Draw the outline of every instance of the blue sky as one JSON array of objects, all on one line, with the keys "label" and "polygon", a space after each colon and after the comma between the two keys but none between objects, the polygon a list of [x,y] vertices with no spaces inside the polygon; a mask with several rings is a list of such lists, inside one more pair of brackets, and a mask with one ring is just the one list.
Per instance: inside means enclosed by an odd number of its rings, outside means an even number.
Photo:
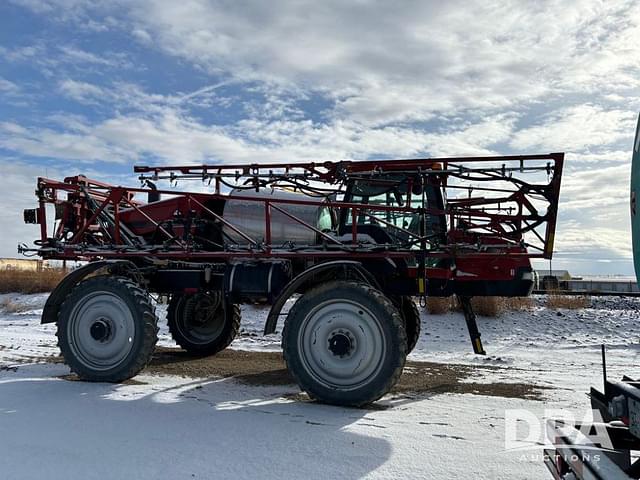
[{"label": "blue sky", "polygon": [[15,256],[17,242],[32,241],[38,231],[21,224],[21,210],[34,204],[35,176],[83,173],[114,182],[136,184],[132,164],[320,160],[558,152],[567,153],[554,266],[576,273],[632,273],[628,212],[629,168],[635,121],[640,110],[640,3],[632,1],[504,2],[245,1],[155,0],[95,2],[84,0],[11,0],[0,3],[0,158],[6,187],[0,190],[0,215],[5,231],[0,240],[0,256]]}]

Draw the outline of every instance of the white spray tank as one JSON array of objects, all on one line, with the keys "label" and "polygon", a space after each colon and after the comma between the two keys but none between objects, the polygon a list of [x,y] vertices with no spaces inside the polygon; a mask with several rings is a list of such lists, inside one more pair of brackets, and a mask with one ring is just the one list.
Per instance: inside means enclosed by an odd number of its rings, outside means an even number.
[{"label": "white spray tank", "polygon": [[[265,209],[265,202],[250,199],[267,199],[274,200],[273,204],[308,224],[322,231],[333,229],[333,217],[329,207],[321,205],[309,205],[278,203],[277,200],[318,200],[303,194],[286,190],[269,188],[256,191],[252,189],[235,189],[231,191],[225,205],[223,215],[224,219],[256,241],[260,242],[264,241],[266,236]],[[319,240],[317,233],[272,207],[271,212],[271,245],[276,246],[291,242],[298,246],[311,245],[317,244]],[[227,236],[225,240],[227,244],[245,245],[249,242],[226,225],[223,230]]]}]

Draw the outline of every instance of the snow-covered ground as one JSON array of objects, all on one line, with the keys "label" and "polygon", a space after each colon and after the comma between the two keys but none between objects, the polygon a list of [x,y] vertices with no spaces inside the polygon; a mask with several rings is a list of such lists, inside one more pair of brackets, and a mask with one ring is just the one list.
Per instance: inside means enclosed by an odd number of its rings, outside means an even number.
[{"label": "snow-covered ground", "polygon": [[[38,324],[46,295],[0,295],[0,304],[7,298],[18,312],[0,312],[0,477],[13,479],[100,478],[279,478],[451,478],[526,479],[549,478],[537,452],[505,450],[505,411],[526,408],[542,420],[546,409],[571,409],[581,419],[589,405],[585,394],[591,385],[601,385],[600,343],[608,344],[608,373],[612,377],[640,375],[639,354],[640,299],[592,298],[592,308],[576,311],[552,311],[540,306],[529,312],[507,313],[498,318],[478,319],[488,357],[473,356],[461,314],[423,315],[423,335],[410,359],[498,367],[479,370],[474,382],[520,382],[545,386],[542,401],[450,393],[387,397],[370,409],[349,409],[291,400],[296,386],[252,386],[229,379],[199,379],[141,374],[132,382],[120,385],[86,383],[61,379],[69,371],[64,365],[43,363],[44,358],[57,355],[55,326]],[[231,348],[250,350],[279,350],[279,335],[261,337],[266,308],[249,306],[243,308],[243,333]],[[163,324],[159,344],[173,346]],[[159,317],[164,317],[164,306],[159,306]]]}]

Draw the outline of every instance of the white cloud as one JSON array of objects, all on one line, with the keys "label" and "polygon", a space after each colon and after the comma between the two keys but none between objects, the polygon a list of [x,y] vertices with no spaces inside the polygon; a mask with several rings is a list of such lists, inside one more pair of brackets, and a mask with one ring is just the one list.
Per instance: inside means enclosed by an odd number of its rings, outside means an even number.
[{"label": "white cloud", "polygon": [[564,200],[563,207],[565,211],[572,209],[580,209],[588,207],[593,210],[590,215],[598,212],[599,208],[612,202],[628,204],[630,177],[630,162],[625,162],[624,164],[607,167],[603,166],[588,170],[580,170],[579,167],[569,171],[563,179],[561,190],[561,194]]},{"label": "white cloud", "polygon": [[34,208],[38,205],[34,193],[38,176],[59,175],[58,171],[41,166],[25,164],[14,158],[2,157],[0,163],[2,170],[3,181],[12,188],[0,188],[0,221],[3,225],[0,237],[0,256],[7,257],[18,257],[17,248],[19,243],[31,244],[34,239],[39,238],[39,225],[27,225],[23,224],[22,211],[27,208]]},{"label": "white cloud", "polygon": [[584,259],[610,258],[631,259],[631,251],[629,196],[630,166],[629,161],[611,166],[596,166],[592,169],[584,170],[578,165],[574,165],[563,175],[556,241],[556,250],[561,256],[567,254]]},{"label": "white cloud", "polygon": [[103,4],[94,0],[7,0],[11,3],[29,9],[35,13],[47,16],[47,18],[67,22],[77,22],[84,26],[84,22],[90,12],[95,11],[102,10]]},{"label": "white cloud", "polygon": [[12,151],[19,152],[24,155],[35,157],[74,160],[85,162],[92,162],[98,160],[120,163],[130,158],[129,153],[116,146],[110,144],[104,140],[93,135],[65,131],[60,132],[47,128],[42,129],[34,128],[26,128],[11,122],[0,123],[0,147]]},{"label": "white cloud", "polygon": [[45,51],[44,45],[39,44],[38,44],[9,48],[0,46],[0,55],[2,59],[10,61],[23,61],[30,62],[37,58],[41,58]]},{"label": "white cloud", "polygon": [[135,67],[126,53],[108,50],[103,51],[98,54],[77,47],[70,44],[53,47],[44,40],[36,37],[31,44],[11,47],[0,46],[0,59],[8,62],[25,64],[32,67],[37,66],[44,75],[51,76],[57,76],[59,71],[71,67],[78,71],[85,73],[93,71],[121,69],[131,69]]},{"label": "white cloud", "polygon": [[585,0],[568,5],[555,2],[534,3],[510,2],[500,4],[447,2],[404,2],[402,9],[392,3],[385,4],[330,2],[253,2],[251,6],[199,0],[176,2],[168,0],[148,0],[130,8],[135,24],[165,52],[184,58],[216,74],[230,75],[238,79],[299,86],[323,92],[338,101],[336,115],[366,123],[429,119],[435,112],[454,113],[470,108],[496,109],[517,107],[565,91],[591,91],[604,85],[615,91],[638,86],[638,54],[633,42],[639,35],[640,6],[632,1],[613,4]]},{"label": "white cloud", "polygon": [[151,157],[156,161],[189,163],[212,162],[333,160],[350,158],[363,159],[377,154],[392,157],[496,154],[491,148],[495,143],[509,139],[516,119],[514,115],[494,115],[475,122],[466,122],[455,128],[441,128],[439,132],[430,133],[418,128],[410,128],[391,125],[377,128],[367,128],[357,122],[336,120],[328,124],[304,120],[258,116],[227,125],[207,125],[191,117],[182,106],[200,95],[203,91],[171,96],[148,94],[130,85],[121,85],[111,91],[83,82],[64,80],[59,87],[61,92],[77,101],[90,104],[102,99],[136,111],[127,115],[119,114],[100,122],[91,122],[82,117],[60,114],[50,117],[60,128],[26,128],[14,123],[0,124],[0,146],[27,155],[65,159],[76,159],[120,161]]},{"label": "white cloud", "polygon": [[0,93],[7,95],[14,95],[20,92],[20,87],[16,84],[0,76]]},{"label": "white cloud", "polygon": [[61,61],[68,63],[79,65],[86,64],[116,68],[128,68],[132,66],[130,61],[127,59],[127,55],[123,53],[111,52],[103,52],[100,56],[93,53],[73,46],[65,45],[67,46],[60,46],[59,49],[61,53]]},{"label": "white cloud", "polygon": [[150,45],[152,43],[152,39],[149,33],[145,30],[141,28],[134,28],[131,33],[136,39],[146,45]]},{"label": "white cloud", "polygon": [[549,151],[577,151],[614,144],[631,136],[634,128],[636,116],[635,112],[617,109],[608,109],[587,103],[585,104],[568,106],[544,116],[541,123],[520,129],[514,136],[510,142],[513,147],[521,150],[534,149]]},{"label": "white cloud", "polygon": [[69,79],[67,79],[60,82],[58,86],[59,91],[64,95],[81,103],[97,103],[98,98],[104,97],[104,90],[98,86],[85,82],[76,81]]},{"label": "white cloud", "polygon": [[563,228],[557,237],[556,251],[560,258],[568,253],[578,258],[591,258],[594,262],[599,258],[607,258],[632,259],[630,235],[626,232],[622,233],[612,228],[599,227],[586,228],[582,226],[578,228]]}]

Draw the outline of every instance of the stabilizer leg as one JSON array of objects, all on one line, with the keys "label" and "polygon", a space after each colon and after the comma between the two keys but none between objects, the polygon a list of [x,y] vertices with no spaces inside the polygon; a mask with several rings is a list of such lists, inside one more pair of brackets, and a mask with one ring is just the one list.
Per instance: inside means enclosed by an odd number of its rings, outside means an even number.
[{"label": "stabilizer leg", "polygon": [[460,296],[459,299],[463,312],[473,348],[475,354],[486,355],[481,340],[481,335],[478,329],[476,321],[476,317],[471,304],[471,297],[465,296]]}]

